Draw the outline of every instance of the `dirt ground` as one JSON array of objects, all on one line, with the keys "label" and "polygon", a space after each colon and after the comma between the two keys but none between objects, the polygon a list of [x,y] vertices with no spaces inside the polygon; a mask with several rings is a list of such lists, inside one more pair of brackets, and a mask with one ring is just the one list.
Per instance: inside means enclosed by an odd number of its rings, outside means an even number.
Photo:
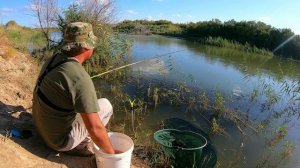
[{"label": "dirt ground", "polygon": [[[32,93],[39,70],[36,62],[30,56],[17,52],[9,58],[5,56],[8,46],[0,46],[0,150],[1,148],[0,157],[0,167],[3,168],[7,167],[30,168],[38,167],[49,168],[59,168],[63,167],[76,168],[96,168],[96,164],[95,157],[76,157],[67,155],[62,153],[58,153],[48,148],[37,135],[33,123],[31,115]],[[13,128],[30,130],[33,134],[33,136],[27,139],[22,139],[9,136],[9,131]],[[132,168],[139,167],[139,168],[148,167],[144,160],[139,159],[138,152],[135,151],[132,160]]]}]

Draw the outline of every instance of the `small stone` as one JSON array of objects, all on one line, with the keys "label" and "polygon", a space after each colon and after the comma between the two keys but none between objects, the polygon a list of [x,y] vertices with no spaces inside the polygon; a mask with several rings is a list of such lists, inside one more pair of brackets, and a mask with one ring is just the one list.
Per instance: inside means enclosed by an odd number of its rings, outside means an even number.
[{"label": "small stone", "polygon": [[20,118],[21,112],[15,112],[11,113],[11,116],[18,119]]},{"label": "small stone", "polygon": [[25,95],[23,95],[19,92],[16,93],[16,94],[18,98],[20,98],[24,100],[25,99]]},{"label": "small stone", "polygon": [[22,96],[20,92],[17,92],[16,94],[20,99]]}]

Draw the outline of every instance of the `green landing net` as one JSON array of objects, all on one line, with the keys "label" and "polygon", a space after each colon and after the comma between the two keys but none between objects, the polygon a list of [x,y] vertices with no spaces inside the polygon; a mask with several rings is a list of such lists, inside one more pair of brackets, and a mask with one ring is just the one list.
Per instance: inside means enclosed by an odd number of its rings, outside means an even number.
[{"label": "green landing net", "polygon": [[[197,128],[190,124],[186,121],[179,119],[170,119],[166,121],[168,128],[160,130],[154,133],[154,139],[160,144],[163,151],[166,156],[171,160],[172,164],[175,168],[213,168],[217,162],[217,158],[215,150],[206,134],[201,131],[202,130],[197,131]],[[175,120],[176,125],[172,124]]]}]

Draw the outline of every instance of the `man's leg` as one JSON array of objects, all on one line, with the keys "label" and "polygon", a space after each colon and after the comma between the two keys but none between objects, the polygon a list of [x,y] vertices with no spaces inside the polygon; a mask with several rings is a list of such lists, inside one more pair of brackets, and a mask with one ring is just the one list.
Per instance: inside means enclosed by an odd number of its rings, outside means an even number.
[{"label": "man's leg", "polygon": [[[88,135],[88,132],[81,117],[80,116],[77,122],[76,122],[72,128],[71,132],[69,134],[69,139],[67,145],[62,149],[59,151],[69,151],[75,148],[79,150],[85,148],[90,141],[91,143],[91,139]],[[106,126],[110,118],[113,113],[113,109],[111,103],[105,98],[101,98],[103,99],[98,99],[98,103],[100,108],[100,110],[98,113],[101,120],[104,126]]]}]

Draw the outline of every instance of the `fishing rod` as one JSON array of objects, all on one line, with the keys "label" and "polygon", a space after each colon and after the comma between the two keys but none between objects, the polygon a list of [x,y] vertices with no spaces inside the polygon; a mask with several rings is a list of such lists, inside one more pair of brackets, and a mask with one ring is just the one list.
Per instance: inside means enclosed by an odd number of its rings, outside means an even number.
[{"label": "fishing rod", "polygon": [[102,73],[92,76],[91,79],[104,75],[108,73],[122,69],[133,65],[141,63],[147,61],[154,59],[155,59],[166,56],[172,54],[184,51],[185,50],[178,50],[176,51],[167,53],[159,55],[155,57],[143,60],[138,61],[133,63],[128,64],[112,69]]}]

